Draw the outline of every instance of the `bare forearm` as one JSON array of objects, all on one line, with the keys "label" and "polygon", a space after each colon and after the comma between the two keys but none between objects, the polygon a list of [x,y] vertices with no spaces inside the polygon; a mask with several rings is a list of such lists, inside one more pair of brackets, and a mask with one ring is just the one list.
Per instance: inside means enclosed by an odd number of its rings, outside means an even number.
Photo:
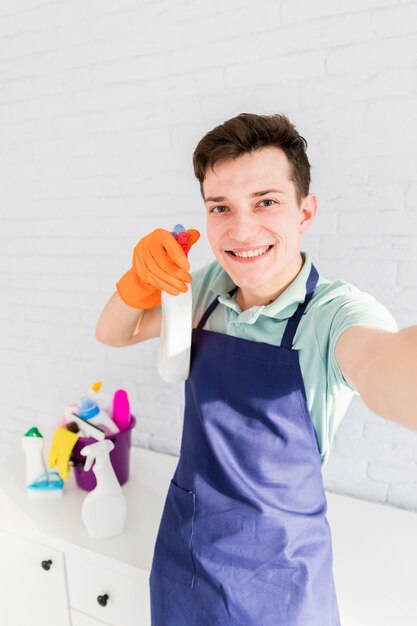
[{"label": "bare forearm", "polygon": [[103,343],[117,347],[129,345],[138,342],[138,335],[140,331],[141,322],[144,314],[144,310],[134,308],[124,303],[116,291],[105,306],[100,316],[96,326],[96,338]]},{"label": "bare forearm", "polygon": [[366,364],[359,373],[357,381],[358,390],[366,404],[377,414],[387,419],[397,422],[410,429],[417,430],[417,325],[392,334],[384,344]]}]

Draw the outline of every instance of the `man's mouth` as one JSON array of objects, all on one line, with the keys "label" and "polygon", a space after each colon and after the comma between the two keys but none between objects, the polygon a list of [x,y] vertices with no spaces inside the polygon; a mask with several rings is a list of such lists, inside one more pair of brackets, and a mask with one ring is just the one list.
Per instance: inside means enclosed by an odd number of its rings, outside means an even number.
[{"label": "man's mouth", "polygon": [[273,246],[274,245],[266,245],[268,246],[257,247],[259,248],[242,249],[226,250],[227,254],[228,254],[237,260],[244,261],[255,260],[261,257],[266,255]]}]

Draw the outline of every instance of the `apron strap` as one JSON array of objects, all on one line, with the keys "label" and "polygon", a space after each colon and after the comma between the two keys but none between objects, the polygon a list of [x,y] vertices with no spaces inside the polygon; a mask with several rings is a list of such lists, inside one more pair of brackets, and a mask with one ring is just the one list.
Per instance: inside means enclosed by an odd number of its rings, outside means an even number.
[{"label": "apron strap", "polygon": [[294,338],[300,321],[312,297],[319,278],[319,274],[312,263],[310,274],[307,281],[306,288],[306,296],[304,302],[300,303],[292,317],[288,319],[287,323],[281,343],[281,347],[292,348]]},{"label": "apron strap", "polygon": [[[293,340],[302,316],[307,306],[311,299],[318,281],[319,275],[313,264],[312,263],[310,274],[307,281],[306,288],[306,296],[304,302],[300,303],[292,317],[288,320],[281,343],[281,347],[292,348]],[[204,313],[197,326],[197,329],[202,330],[209,317],[218,304],[218,295]],[[229,293],[230,297],[237,291],[238,287],[236,285]]]},{"label": "apron strap", "polygon": [[[220,296],[217,296],[207,309],[200,320],[200,321],[197,326],[197,329],[202,330],[207,320],[213,311],[216,307],[218,303],[218,297]],[[237,291],[238,287],[236,285],[229,293],[230,297],[231,296]]]}]

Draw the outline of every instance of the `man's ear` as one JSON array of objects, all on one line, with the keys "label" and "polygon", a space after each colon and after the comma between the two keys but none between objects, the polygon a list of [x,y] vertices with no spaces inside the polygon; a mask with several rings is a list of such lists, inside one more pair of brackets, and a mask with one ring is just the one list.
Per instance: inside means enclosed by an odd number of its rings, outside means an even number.
[{"label": "man's ear", "polygon": [[300,214],[299,233],[304,234],[312,226],[318,207],[318,202],[317,197],[313,194],[308,194],[301,202],[300,210]]}]

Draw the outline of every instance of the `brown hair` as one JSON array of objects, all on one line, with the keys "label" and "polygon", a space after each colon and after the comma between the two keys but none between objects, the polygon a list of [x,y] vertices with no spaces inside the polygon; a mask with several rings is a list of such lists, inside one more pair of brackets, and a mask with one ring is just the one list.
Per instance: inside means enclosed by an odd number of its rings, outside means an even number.
[{"label": "brown hair", "polygon": [[260,115],[248,113],[242,113],[237,116],[226,121],[207,133],[199,142],[193,154],[194,173],[200,183],[200,190],[203,197],[203,183],[206,172],[209,167],[213,168],[216,163],[225,160],[234,159],[246,153],[252,152],[265,147],[273,146],[279,148],[285,153],[290,165],[289,177],[295,186],[297,202],[300,206],[301,201],[309,192],[310,180],[310,164],[306,153],[307,141],[300,135],[291,121],[284,114]]}]

